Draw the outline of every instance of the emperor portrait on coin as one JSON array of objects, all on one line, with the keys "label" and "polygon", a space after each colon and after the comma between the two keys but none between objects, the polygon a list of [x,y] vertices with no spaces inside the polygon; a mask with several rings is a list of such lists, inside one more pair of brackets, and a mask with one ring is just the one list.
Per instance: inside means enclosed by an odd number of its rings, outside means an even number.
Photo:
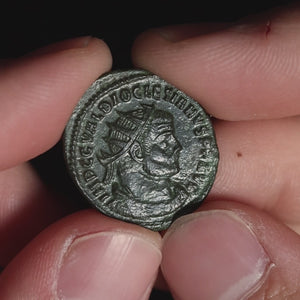
[{"label": "emperor portrait on coin", "polygon": [[211,120],[202,107],[190,97],[154,74],[141,70],[110,72],[99,78],[85,93],[74,110],[65,130],[64,141],[66,162],[70,173],[80,190],[90,203],[104,214],[157,231],[166,229],[177,217],[195,210],[207,195],[212,186],[216,174],[219,155]]}]

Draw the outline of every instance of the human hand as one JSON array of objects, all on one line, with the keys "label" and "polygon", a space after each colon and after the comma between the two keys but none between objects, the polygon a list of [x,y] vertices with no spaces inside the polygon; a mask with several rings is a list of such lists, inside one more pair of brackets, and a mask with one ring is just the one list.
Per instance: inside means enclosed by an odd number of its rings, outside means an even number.
[{"label": "human hand", "polygon": [[84,92],[96,78],[111,67],[111,56],[107,47],[102,41],[91,38],[79,38],[52,45],[12,62],[2,62],[0,69],[0,115],[1,125],[0,138],[1,142],[0,157],[0,264],[4,269],[0,276],[0,299],[115,299],[147,299],[154,281],[161,258],[160,247],[160,234],[136,226],[108,218],[92,210],[81,211],[64,218],[74,210],[70,207],[64,205],[64,201],[49,191],[26,161],[46,151],[56,143],[61,136],[66,123],[74,107]]},{"label": "human hand", "polygon": [[163,245],[162,272],[176,300],[211,299],[300,299],[300,293],[300,182],[299,142],[300,138],[300,86],[299,82],[300,74],[300,10],[299,6],[277,10],[237,24],[213,24],[172,26],[148,31],[138,38],[133,49],[133,59],[136,66],[152,71],[199,101],[207,111],[215,117],[214,124],[220,152],[220,165],[214,186],[206,202],[197,213],[180,218],[173,224],[164,237]]}]

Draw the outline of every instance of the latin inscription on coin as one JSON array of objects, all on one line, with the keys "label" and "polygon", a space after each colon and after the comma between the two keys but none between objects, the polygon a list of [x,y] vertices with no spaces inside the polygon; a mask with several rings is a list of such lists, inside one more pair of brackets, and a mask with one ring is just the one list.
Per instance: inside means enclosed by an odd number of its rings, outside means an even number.
[{"label": "latin inscription on coin", "polygon": [[70,173],[80,190],[93,205],[106,215],[137,224],[156,231],[166,229],[180,215],[193,211],[207,195],[214,181],[218,163],[218,151],[212,125],[209,117],[197,102],[157,76],[144,71],[134,70],[109,73],[98,79],[86,92],[75,109],[66,128],[64,139],[66,160]]}]

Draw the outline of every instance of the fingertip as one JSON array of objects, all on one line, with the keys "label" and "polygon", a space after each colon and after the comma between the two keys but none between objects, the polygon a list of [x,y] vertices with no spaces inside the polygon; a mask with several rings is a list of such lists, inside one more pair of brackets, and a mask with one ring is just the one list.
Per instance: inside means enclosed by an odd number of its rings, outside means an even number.
[{"label": "fingertip", "polygon": [[180,299],[197,299],[201,298],[206,299],[241,299],[247,296],[251,296],[265,281],[267,272],[272,264],[270,259],[262,246],[250,229],[234,212],[218,210],[206,211],[186,216],[176,222],[171,230],[164,238],[164,258],[162,262],[162,269],[170,287]]},{"label": "fingertip", "polygon": [[94,299],[98,298],[105,299],[141,299],[144,293],[148,293],[148,286],[153,283],[157,269],[160,263],[161,257],[160,250],[151,242],[132,233],[116,232],[102,232],[87,235],[77,238],[69,247],[63,259],[58,279],[58,294],[64,299],[72,299],[76,298],[85,299]]},{"label": "fingertip", "polygon": [[63,254],[56,280],[56,294],[64,299],[94,299],[98,298],[105,299],[121,299],[135,300],[144,299],[149,293],[155,281],[156,276],[161,260],[161,239],[159,234],[132,224],[120,222],[120,221],[106,217],[94,211],[86,211],[72,216],[72,223],[78,222],[85,224],[83,231],[75,236]]},{"label": "fingertip", "polygon": [[[101,63],[101,70],[100,67],[98,72],[99,72],[103,73],[108,71],[111,69],[112,63],[112,55],[110,49],[106,43],[101,39],[94,37],[90,37],[90,38],[87,45],[87,49],[97,57]],[[97,75],[100,76],[100,75],[101,74]]]}]

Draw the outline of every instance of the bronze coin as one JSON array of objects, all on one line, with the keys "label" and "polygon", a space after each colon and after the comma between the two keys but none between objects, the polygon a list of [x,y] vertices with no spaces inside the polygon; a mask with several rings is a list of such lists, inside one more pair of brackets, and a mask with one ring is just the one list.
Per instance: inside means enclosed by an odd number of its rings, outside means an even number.
[{"label": "bronze coin", "polygon": [[99,78],[85,93],[76,107],[66,127],[64,137],[64,149],[67,166],[72,177],[80,190],[90,203],[104,214],[125,221],[135,223],[156,231],[165,230],[177,218],[196,209],[207,195],[215,179],[219,157],[214,131],[210,118],[199,104],[180,90],[153,74],[142,70],[130,70],[109,73]]}]

